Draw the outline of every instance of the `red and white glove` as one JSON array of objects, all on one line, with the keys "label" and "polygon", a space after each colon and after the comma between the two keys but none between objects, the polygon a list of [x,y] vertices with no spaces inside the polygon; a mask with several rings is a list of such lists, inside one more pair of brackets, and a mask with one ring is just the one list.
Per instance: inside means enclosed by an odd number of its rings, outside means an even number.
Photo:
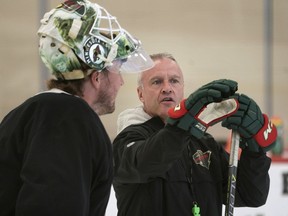
[{"label": "red and white glove", "polygon": [[258,152],[261,150],[265,152],[271,150],[275,145],[277,137],[277,128],[272,123],[269,119],[267,115],[262,113],[259,107],[254,100],[243,94],[235,94],[234,98],[239,102],[239,109],[234,114],[230,116],[222,122],[222,126],[231,129],[238,131],[241,137],[240,148],[247,149],[251,151]]},{"label": "red and white glove", "polygon": [[238,105],[237,100],[233,99],[225,100],[232,96],[237,90],[237,82],[231,80],[221,79],[209,83],[203,86],[190,95],[187,99],[182,100],[178,106],[171,108],[168,112],[167,124],[176,126],[182,129],[191,132],[189,133],[198,138],[202,137],[209,126],[213,125],[222,120],[237,111]]}]

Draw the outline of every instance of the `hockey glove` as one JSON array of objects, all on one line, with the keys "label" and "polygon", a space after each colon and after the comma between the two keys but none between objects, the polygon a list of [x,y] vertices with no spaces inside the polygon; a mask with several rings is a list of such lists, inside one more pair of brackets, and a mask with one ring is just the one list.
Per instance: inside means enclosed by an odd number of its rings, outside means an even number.
[{"label": "hockey glove", "polygon": [[262,113],[259,107],[254,100],[243,94],[235,94],[234,98],[238,100],[240,106],[236,113],[232,115],[226,119],[222,122],[222,126],[231,129],[237,130],[239,133],[241,138],[240,147],[243,149],[247,149],[251,151],[258,152],[262,150],[265,152],[273,148],[276,142],[277,134],[277,130],[275,126],[269,121],[268,116]]},{"label": "hockey glove", "polygon": [[169,109],[168,113],[167,124],[174,125],[182,129],[190,132],[194,137],[201,138],[204,134],[208,127],[222,120],[229,115],[233,113],[238,109],[238,105],[235,99],[229,100],[225,102],[220,103],[221,101],[226,99],[232,95],[237,91],[237,82],[231,80],[223,79],[213,81],[203,86],[190,95],[187,99],[182,100],[179,105],[174,108]]}]

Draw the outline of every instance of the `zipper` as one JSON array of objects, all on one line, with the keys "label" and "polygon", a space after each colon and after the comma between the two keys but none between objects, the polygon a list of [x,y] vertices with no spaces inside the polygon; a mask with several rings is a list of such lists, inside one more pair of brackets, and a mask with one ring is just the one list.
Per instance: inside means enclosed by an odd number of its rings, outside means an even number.
[{"label": "zipper", "polygon": [[200,216],[200,208],[196,200],[196,195],[195,188],[193,182],[193,177],[192,179],[193,173],[192,167],[193,163],[193,157],[191,149],[189,143],[187,146],[188,156],[188,157],[187,161],[189,166],[187,170],[187,167],[185,171],[186,173],[186,177],[189,183],[192,196],[192,198],[195,200],[193,201],[192,214],[194,216]]}]

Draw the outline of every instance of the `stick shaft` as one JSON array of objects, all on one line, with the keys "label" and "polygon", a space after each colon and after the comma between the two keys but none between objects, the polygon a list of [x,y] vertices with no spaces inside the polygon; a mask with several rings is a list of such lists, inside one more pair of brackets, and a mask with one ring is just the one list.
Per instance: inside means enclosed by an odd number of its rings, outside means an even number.
[{"label": "stick shaft", "polygon": [[240,137],[237,131],[232,131],[231,147],[230,154],[228,172],[228,185],[227,198],[227,202],[225,212],[225,216],[233,216],[234,208],[235,195],[236,187],[237,167],[238,163],[238,159],[239,143]]}]

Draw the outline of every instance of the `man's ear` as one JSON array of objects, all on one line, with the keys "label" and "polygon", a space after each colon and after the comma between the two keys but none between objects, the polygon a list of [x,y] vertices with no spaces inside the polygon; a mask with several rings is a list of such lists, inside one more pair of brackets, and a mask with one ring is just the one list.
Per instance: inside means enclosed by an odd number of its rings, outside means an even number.
[{"label": "man's ear", "polygon": [[139,100],[143,103],[144,102],[143,95],[143,91],[142,87],[138,86],[140,87],[137,87],[137,91]]},{"label": "man's ear", "polygon": [[100,83],[100,79],[101,81],[100,77],[101,75],[99,74],[101,73],[96,71],[94,72],[90,75],[91,79],[90,77],[91,82],[93,85],[93,86],[97,85],[97,87]]}]

